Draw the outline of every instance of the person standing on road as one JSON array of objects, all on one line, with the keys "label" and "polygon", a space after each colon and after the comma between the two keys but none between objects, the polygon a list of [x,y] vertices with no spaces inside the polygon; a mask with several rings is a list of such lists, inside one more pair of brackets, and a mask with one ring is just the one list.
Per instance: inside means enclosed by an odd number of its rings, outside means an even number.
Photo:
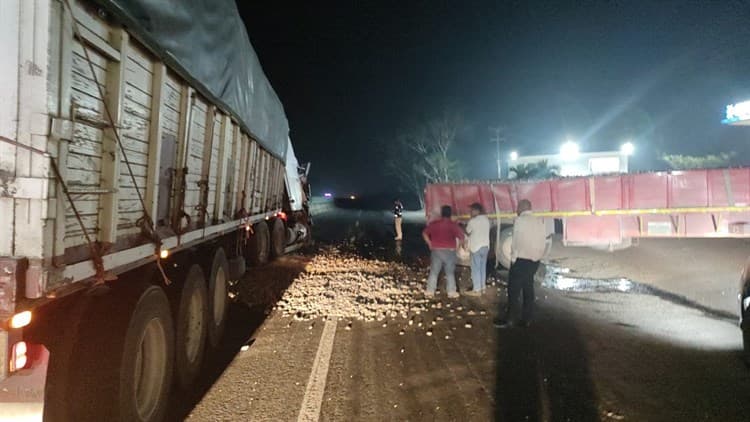
[{"label": "person standing on road", "polygon": [[534,276],[544,255],[546,247],[546,226],[544,220],[531,214],[532,204],[528,199],[519,201],[517,210],[518,216],[514,222],[511,246],[511,264],[508,285],[508,303],[505,318],[495,320],[495,325],[499,328],[511,327],[517,324],[516,319],[519,303],[519,295],[523,295],[523,306],[521,319],[518,324],[525,327],[529,325],[532,317],[535,298],[534,289]]},{"label": "person standing on road", "polygon": [[478,203],[473,203],[470,207],[471,218],[466,227],[466,233],[469,235],[467,241],[471,259],[471,274],[473,290],[466,292],[467,295],[476,296],[482,295],[486,286],[486,272],[487,260],[490,243],[490,222],[488,218],[484,213],[483,207]]},{"label": "person standing on road", "polygon": [[449,298],[455,298],[460,297],[456,287],[455,270],[457,258],[456,251],[457,243],[464,240],[464,234],[462,229],[451,219],[452,211],[450,206],[445,205],[441,207],[441,218],[429,223],[423,231],[423,238],[431,251],[431,263],[427,286],[425,292],[425,297],[434,297],[437,286],[438,276],[443,269],[446,277],[446,290]]},{"label": "person standing on road", "polygon": [[394,203],[394,207],[393,211],[394,215],[394,222],[396,235],[395,240],[403,240],[402,229],[402,220],[403,206],[400,200],[396,199]]}]

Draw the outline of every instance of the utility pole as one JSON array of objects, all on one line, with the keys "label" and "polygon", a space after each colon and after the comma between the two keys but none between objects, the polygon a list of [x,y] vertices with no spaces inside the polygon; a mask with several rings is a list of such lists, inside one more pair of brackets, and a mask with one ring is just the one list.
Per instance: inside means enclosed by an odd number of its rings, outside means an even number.
[{"label": "utility pole", "polygon": [[502,133],[504,132],[504,128],[501,126],[496,127],[489,127],[490,132],[495,136],[490,137],[490,142],[496,143],[497,176],[498,180],[502,178],[500,144],[505,142],[506,140]]}]

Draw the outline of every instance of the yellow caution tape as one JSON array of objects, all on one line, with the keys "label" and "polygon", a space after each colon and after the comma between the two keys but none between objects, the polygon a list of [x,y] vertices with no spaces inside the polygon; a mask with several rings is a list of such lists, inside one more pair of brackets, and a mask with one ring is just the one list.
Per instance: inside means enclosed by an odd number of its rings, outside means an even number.
[{"label": "yellow caution tape", "polygon": [[[728,212],[750,212],[750,206],[728,206],[724,207],[693,207],[637,209],[616,209],[589,211],[547,211],[531,212],[532,215],[540,217],[563,217],[586,216],[605,216],[628,215],[663,214],[686,214]],[[500,212],[502,213],[487,214],[487,218],[514,218],[518,214],[511,212]],[[468,214],[457,216],[458,220],[467,220],[472,217]]]}]

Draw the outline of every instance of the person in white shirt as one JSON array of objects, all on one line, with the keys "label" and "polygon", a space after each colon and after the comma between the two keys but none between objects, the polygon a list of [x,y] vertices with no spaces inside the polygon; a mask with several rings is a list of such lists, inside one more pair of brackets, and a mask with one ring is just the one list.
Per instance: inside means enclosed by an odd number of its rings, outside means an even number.
[{"label": "person in white shirt", "polygon": [[394,200],[394,210],[393,208],[395,230],[396,234],[395,240],[399,241],[403,239],[402,228],[402,221],[403,205],[399,199]]},{"label": "person in white shirt", "polygon": [[[534,276],[545,253],[547,232],[544,220],[531,214],[531,202],[525,199],[518,202],[518,216],[514,223],[511,247],[511,265],[508,284],[508,302],[505,318],[496,320],[495,325],[500,328],[510,327],[515,325],[528,326],[531,320],[535,298],[534,289]],[[520,322],[516,322],[516,318],[521,293],[523,297],[523,305]]]},{"label": "person in white shirt", "polygon": [[471,259],[471,277],[473,286],[473,290],[466,292],[467,295],[476,296],[481,296],[484,292],[486,285],[486,275],[487,259],[490,243],[490,222],[480,203],[474,203],[470,207],[471,218],[466,227],[467,239],[467,243]]}]

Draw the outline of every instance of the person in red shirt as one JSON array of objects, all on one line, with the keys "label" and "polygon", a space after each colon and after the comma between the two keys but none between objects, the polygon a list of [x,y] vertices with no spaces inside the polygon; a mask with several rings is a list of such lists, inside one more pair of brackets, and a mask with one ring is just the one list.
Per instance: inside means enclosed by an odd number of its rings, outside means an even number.
[{"label": "person in red shirt", "polygon": [[423,238],[431,251],[431,263],[427,286],[425,292],[425,297],[434,297],[437,286],[437,281],[440,271],[444,269],[446,277],[446,289],[449,298],[455,298],[460,297],[456,287],[455,272],[455,268],[457,259],[456,250],[458,242],[464,241],[464,231],[451,218],[452,212],[451,207],[446,205],[441,207],[441,219],[430,222],[423,231]]}]

